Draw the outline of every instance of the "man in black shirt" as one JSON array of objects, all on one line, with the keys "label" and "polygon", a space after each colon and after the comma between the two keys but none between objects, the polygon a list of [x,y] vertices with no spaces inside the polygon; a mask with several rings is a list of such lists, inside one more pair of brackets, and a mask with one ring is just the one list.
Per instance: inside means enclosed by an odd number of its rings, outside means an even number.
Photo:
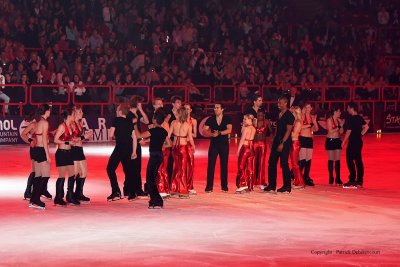
[{"label": "man in black shirt", "polygon": [[205,190],[207,193],[211,193],[213,189],[215,167],[218,154],[220,157],[220,168],[221,188],[223,192],[228,192],[228,167],[229,145],[229,141],[228,136],[232,130],[232,124],[231,119],[223,114],[224,108],[222,104],[217,103],[214,107],[215,115],[208,118],[202,130],[205,136],[211,137],[211,140],[208,153],[207,180],[207,184]]},{"label": "man in black shirt", "polygon": [[353,103],[349,103],[347,110],[350,116],[346,122],[346,133],[342,145],[343,146],[348,139],[349,142],[346,151],[346,160],[348,168],[350,173],[349,177],[349,181],[342,186],[345,188],[358,187],[356,186],[362,187],[363,184],[364,168],[362,160],[362,149],[363,145],[362,136],[368,131],[369,127],[366,123],[364,119],[357,113],[357,104]]},{"label": "man in black shirt", "polygon": [[157,188],[156,182],[156,178],[158,170],[163,160],[162,146],[163,146],[165,140],[170,143],[170,141],[167,137],[168,133],[161,125],[164,121],[165,117],[165,112],[163,108],[158,108],[155,112],[153,119],[153,123],[154,127],[143,133],[139,133],[139,137],[144,138],[150,138],[150,142],[149,147],[150,156],[146,171],[146,182],[149,195],[150,195],[149,208],[154,208],[163,207],[163,200],[160,195]]},{"label": "man in black shirt", "polygon": [[256,95],[253,96],[253,104],[252,106],[245,109],[245,113],[242,115],[251,114],[255,117],[253,118],[257,118],[257,114],[259,111],[263,111],[262,109],[263,101],[261,96],[256,94]]},{"label": "man in black shirt", "polygon": [[[142,161],[142,151],[140,142],[138,142],[136,150],[137,157],[132,163],[132,173],[129,174],[129,179],[132,179],[133,183],[133,189],[127,189],[126,184],[124,187],[124,195],[135,194],[139,197],[143,197],[147,195],[142,191],[141,165]],[[132,96],[129,101],[129,106],[130,108],[126,118],[130,121],[135,125],[137,125],[138,130],[141,131],[141,123],[149,124],[149,120],[146,114],[143,110],[140,100],[138,96]]]},{"label": "man in black shirt", "polygon": [[288,101],[287,97],[283,96],[278,99],[278,107],[280,111],[279,118],[277,122],[277,126],[276,133],[272,145],[268,163],[268,186],[263,190],[267,192],[275,191],[276,187],[277,173],[277,167],[278,159],[280,159],[280,165],[282,169],[283,179],[284,185],[276,191],[282,193],[287,192],[291,193],[291,174],[288,163],[288,159],[291,147],[292,146],[291,133],[294,121],[294,117],[288,109]]},{"label": "man in black shirt", "polygon": [[[131,121],[126,118],[129,109],[127,104],[123,104],[117,107],[117,116],[114,120],[111,127],[110,132],[110,138],[115,137],[116,143],[115,147],[109,159],[107,166],[107,173],[109,177],[112,189],[112,194],[106,198],[108,201],[112,201],[122,199],[121,192],[118,183],[116,174],[116,170],[120,162],[122,163],[124,173],[126,178],[125,182],[125,186],[128,188],[132,187],[129,176],[132,174],[131,168],[132,163],[131,160],[136,158],[136,146],[137,140],[133,130],[133,125]],[[129,200],[133,197],[130,194],[128,198]]]}]

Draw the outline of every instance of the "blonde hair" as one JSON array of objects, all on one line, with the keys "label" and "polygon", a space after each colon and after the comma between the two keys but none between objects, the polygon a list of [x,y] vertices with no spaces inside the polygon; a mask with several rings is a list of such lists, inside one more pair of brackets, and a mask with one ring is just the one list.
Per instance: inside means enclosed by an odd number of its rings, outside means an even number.
[{"label": "blonde hair", "polygon": [[247,118],[251,120],[252,121],[252,125],[254,125],[255,119],[255,117],[251,114],[247,114],[243,116],[245,117],[243,118]]},{"label": "blonde hair", "polygon": [[185,108],[184,107],[180,107],[182,108],[179,108],[178,112],[179,118],[179,122],[183,123],[187,121],[188,117],[188,114]]},{"label": "blonde hair", "polygon": [[295,118],[297,120],[302,118],[302,109],[298,106],[293,106],[292,108],[291,106],[291,111]]}]

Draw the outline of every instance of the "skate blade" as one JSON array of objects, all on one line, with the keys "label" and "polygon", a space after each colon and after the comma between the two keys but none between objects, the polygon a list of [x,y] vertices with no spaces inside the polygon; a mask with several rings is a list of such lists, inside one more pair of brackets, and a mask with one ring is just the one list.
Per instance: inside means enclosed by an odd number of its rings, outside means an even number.
[{"label": "skate blade", "polygon": [[48,198],[48,197],[42,195],[41,198],[42,198],[46,200],[52,200],[52,198]]},{"label": "skate blade", "polygon": [[90,204],[90,201],[80,201],[80,205],[81,204],[87,205]]},{"label": "skate blade", "polygon": [[273,190],[269,190],[271,191],[262,191],[263,193],[272,194],[277,194],[277,192]]},{"label": "skate blade", "polygon": [[33,204],[29,204],[29,208],[33,208],[41,210],[45,210],[45,207],[43,207]]},{"label": "skate blade", "polygon": [[119,198],[107,199],[108,202],[112,202],[117,201],[124,199],[125,198],[120,197],[122,198]]},{"label": "skate blade", "polygon": [[343,186],[344,189],[358,189],[357,186]]},{"label": "skate blade", "polygon": [[299,190],[304,190],[305,188],[305,186],[292,186],[292,189]]},{"label": "skate blade", "polygon": [[80,206],[80,204],[70,203],[72,202],[67,202],[67,205],[72,206]]},{"label": "skate blade", "polygon": [[149,206],[148,209],[163,209],[163,206]]}]

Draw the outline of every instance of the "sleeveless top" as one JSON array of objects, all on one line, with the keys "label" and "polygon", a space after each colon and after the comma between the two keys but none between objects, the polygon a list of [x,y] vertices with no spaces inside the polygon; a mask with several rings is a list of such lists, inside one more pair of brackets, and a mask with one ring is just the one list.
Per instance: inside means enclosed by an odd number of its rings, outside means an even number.
[{"label": "sleeveless top", "polygon": [[80,138],[83,134],[83,126],[81,129],[80,125],[81,124],[74,121],[73,123],[75,124],[75,128],[72,132],[72,136],[75,138]]},{"label": "sleeveless top", "polygon": [[65,122],[64,123],[65,129],[64,133],[58,138],[62,141],[69,141],[71,140],[73,136],[72,133],[69,132],[69,128],[67,126]]}]

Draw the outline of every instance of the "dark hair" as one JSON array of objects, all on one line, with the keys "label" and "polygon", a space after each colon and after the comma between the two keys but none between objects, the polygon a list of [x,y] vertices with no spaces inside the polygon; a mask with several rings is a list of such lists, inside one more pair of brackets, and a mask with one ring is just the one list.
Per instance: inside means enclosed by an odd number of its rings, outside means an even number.
[{"label": "dark hair", "polygon": [[129,106],[132,108],[137,108],[138,103],[142,101],[141,100],[139,96],[133,95],[129,100]]},{"label": "dark hair", "polygon": [[282,97],[281,95],[278,99],[280,102],[282,100],[283,101],[287,103],[288,103],[288,97],[284,95]]},{"label": "dark hair", "polygon": [[354,109],[354,111],[356,111],[357,113],[358,109],[358,105],[356,103],[352,102],[350,102],[349,104],[348,102],[348,107]]},{"label": "dark hair", "polygon": [[223,103],[219,102],[215,102],[214,105],[215,106],[216,105],[220,105],[221,107],[221,109],[225,109],[225,105]]},{"label": "dark hair", "polygon": [[253,94],[252,101],[254,102],[258,100],[259,97],[260,99],[261,95],[257,94],[255,94],[254,96]]},{"label": "dark hair", "polygon": [[36,111],[34,116],[36,121],[38,122],[42,119],[41,118],[45,113],[47,111],[51,109],[49,105],[47,104],[42,104]]},{"label": "dark hair", "polygon": [[179,96],[172,96],[171,98],[171,102],[174,103],[179,100],[180,101],[182,101],[182,98]]},{"label": "dark hair", "polygon": [[153,119],[155,119],[157,124],[161,125],[164,122],[166,115],[165,109],[162,107],[161,107],[157,109],[154,114]]},{"label": "dark hair", "polygon": [[327,115],[326,113],[327,118],[333,117],[335,111],[336,112],[338,110],[340,110],[340,107],[335,107],[333,108],[327,112]]},{"label": "dark hair", "polygon": [[67,118],[67,117],[73,114],[73,108],[67,108],[63,110],[61,114],[61,116],[65,121]]},{"label": "dark hair", "polygon": [[155,105],[156,101],[161,100],[159,101],[163,101],[162,98],[158,97],[155,97],[154,99],[153,97],[152,104]]}]

